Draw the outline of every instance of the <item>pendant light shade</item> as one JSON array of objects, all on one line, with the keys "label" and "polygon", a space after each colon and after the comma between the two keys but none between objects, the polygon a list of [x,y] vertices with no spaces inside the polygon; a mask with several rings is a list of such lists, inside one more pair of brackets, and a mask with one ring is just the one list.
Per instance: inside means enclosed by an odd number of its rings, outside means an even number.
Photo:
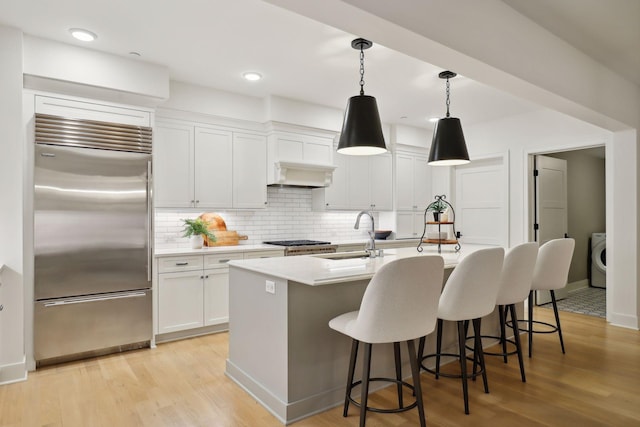
[{"label": "pendant light shade", "polygon": [[428,164],[436,166],[449,166],[466,164],[470,162],[462,129],[460,119],[451,117],[449,111],[449,78],[454,78],[457,74],[450,71],[445,71],[439,74],[439,77],[447,80],[446,89],[446,103],[447,109],[446,116],[438,121],[435,128],[429,155]]},{"label": "pendant light shade", "polygon": [[374,97],[366,95],[358,95],[350,98],[346,107],[342,129],[337,150],[339,153],[351,155],[373,155],[383,153],[387,151],[382,131],[376,99]]},{"label": "pendant light shade", "polygon": [[359,38],[352,41],[352,48],[360,50],[360,94],[349,99],[344,116],[343,124],[337,151],[342,154],[353,155],[373,155],[383,153],[387,151],[382,130],[376,98],[364,94],[364,50],[372,46],[372,42]]}]

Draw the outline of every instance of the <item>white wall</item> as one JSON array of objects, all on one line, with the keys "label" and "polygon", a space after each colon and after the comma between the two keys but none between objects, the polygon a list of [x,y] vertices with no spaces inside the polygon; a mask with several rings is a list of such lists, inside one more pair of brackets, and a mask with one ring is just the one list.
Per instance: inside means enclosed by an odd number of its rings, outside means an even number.
[{"label": "white wall", "polygon": [[[111,96],[117,92],[126,94],[139,95],[138,99],[145,98],[160,101],[169,98],[169,75],[167,67],[148,63],[119,56],[30,36],[24,36],[24,72],[27,77],[35,77],[32,88],[51,91],[52,87],[42,87],[53,84],[53,89],[73,90],[73,95],[90,96],[97,94],[109,96],[109,101],[122,102],[124,99],[115,99]],[[92,92],[91,88],[105,89],[110,92]],[[68,82],[72,85],[64,85],[60,82]]]},{"label": "white wall", "polygon": [[0,194],[0,264],[5,264],[0,291],[0,303],[5,307],[0,313],[0,383],[14,381],[25,377],[24,327],[23,246],[22,230],[23,226],[23,161],[22,94],[22,33],[16,29],[0,26],[0,91],[2,98],[0,105]]},{"label": "white wall", "polygon": [[526,216],[525,205],[527,201],[527,193],[522,190],[526,187],[527,166],[525,159],[528,152],[551,152],[604,144],[612,140],[612,133],[597,127],[549,110],[541,110],[528,114],[508,117],[502,120],[471,126],[465,126],[465,136],[471,158],[509,151],[510,215],[510,246],[527,241]]},{"label": "white wall", "polygon": [[[498,0],[459,0],[452,2],[409,0],[400,3],[381,0],[326,0],[322,2],[291,0],[266,0],[271,3],[351,33],[360,35],[397,51],[456,72],[478,81],[608,130],[622,133],[614,138],[615,148],[626,152],[626,157],[607,158],[607,169],[617,169],[607,180],[607,194],[613,195],[607,207],[607,231],[614,212],[625,220],[617,226],[636,231],[640,221],[638,201],[640,194],[636,171],[640,163],[637,150],[632,152],[626,144],[637,146],[640,141],[640,87],[631,83]],[[624,265],[608,266],[608,273],[618,277],[615,295],[608,290],[608,301],[621,309],[608,318],[612,323],[639,329],[640,309],[640,240],[636,234],[628,234],[624,237],[608,239],[607,248],[634,262]],[[512,157],[511,184],[515,186],[522,183],[523,160],[517,161]],[[511,207],[516,210],[512,218],[524,215],[520,195],[512,193]],[[511,136],[513,147],[526,135],[516,130]],[[521,226],[512,223],[512,236],[521,235]],[[617,299],[627,294],[627,301]]]}]

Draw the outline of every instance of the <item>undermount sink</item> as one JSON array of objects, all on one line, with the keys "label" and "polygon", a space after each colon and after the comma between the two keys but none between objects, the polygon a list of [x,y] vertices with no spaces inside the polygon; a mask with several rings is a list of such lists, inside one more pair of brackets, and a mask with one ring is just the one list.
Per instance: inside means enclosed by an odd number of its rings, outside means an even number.
[{"label": "undermount sink", "polygon": [[335,260],[356,259],[360,258],[362,259],[366,259],[370,257],[369,253],[365,251],[354,251],[350,252],[340,252],[328,254],[322,254],[316,256],[324,259]]}]

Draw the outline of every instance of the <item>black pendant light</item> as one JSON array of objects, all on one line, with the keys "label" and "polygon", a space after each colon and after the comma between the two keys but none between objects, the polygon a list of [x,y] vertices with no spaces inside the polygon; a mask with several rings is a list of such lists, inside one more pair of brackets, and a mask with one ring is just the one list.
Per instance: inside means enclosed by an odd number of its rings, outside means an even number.
[{"label": "black pendant light", "polygon": [[440,79],[446,79],[446,117],[438,120],[435,128],[428,161],[429,165],[442,166],[449,166],[466,164],[470,162],[462,129],[460,120],[457,118],[450,117],[449,109],[450,103],[450,92],[449,79],[454,77],[458,74],[450,71],[444,71],[439,74]]},{"label": "black pendant light", "polygon": [[387,151],[382,130],[376,99],[372,96],[364,95],[364,50],[372,47],[372,42],[361,37],[352,41],[351,46],[355,49],[360,50],[360,94],[349,99],[345,114],[337,152],[349,155],[371,155],[383,153]]}]

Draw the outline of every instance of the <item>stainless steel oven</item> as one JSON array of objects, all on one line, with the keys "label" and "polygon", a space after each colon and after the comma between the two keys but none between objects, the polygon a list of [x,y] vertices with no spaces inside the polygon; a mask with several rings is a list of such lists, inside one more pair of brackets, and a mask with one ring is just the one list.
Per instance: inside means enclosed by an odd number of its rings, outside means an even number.
[{"label": "stainless steel oven", "polygon": [[329,242],[312,240],[285,240],[281,241],[266,241],[262,243],[285,247],[284,256],[292,256],[316,254],[329,253],[335,253],[337,249],[337,245],[333,245]]}]

